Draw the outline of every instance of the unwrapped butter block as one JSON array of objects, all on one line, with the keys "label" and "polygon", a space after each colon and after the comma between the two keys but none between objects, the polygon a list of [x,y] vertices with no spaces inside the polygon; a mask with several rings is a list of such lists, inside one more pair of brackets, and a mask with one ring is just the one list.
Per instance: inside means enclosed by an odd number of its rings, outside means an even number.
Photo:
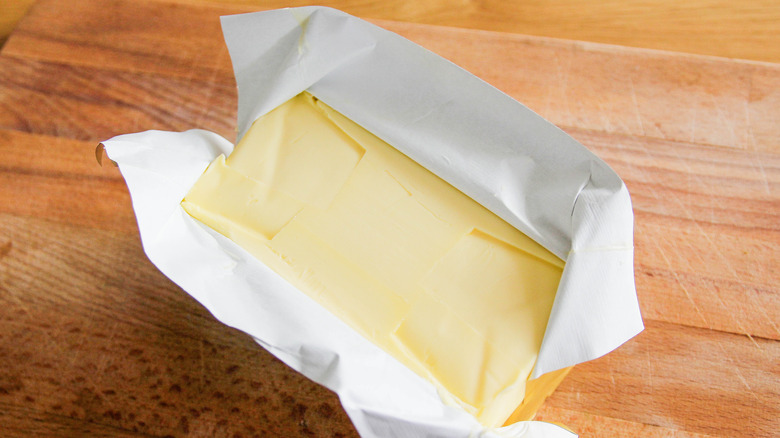
[{"label": "unwrapped butter block", "polygon": [[145,252],[158,268],[224,322],[253,336],[258,343],[293,368],[336,392],[360,434],[369,437],[572,437],[571,433],[553,424],[527,421],[573,365],[604,355],[642,330],[633,277],[633,218],[628,192],[619,177],[603,162],[570,137],[517,102],[449,62],[392,33],[338,11],[318,6],[223,17],[222,23],[239,90],[238,144],[199,129],[180,133],[154,131],[120,136],[103,142],[109,157],[119,165],[132,197]]},{"label": "unwrapped butter block", "polygon": [[190,215],[225,235],[405,365],[437,386],[445,399],[464,408],[486,426],[501,426],[525,398],[525,386],[539,351],[563,267],[563,262],[531,239],[408,157],[307,93],[302,93],[257,120],[226,160],[222,154],[212,162],[181,203]]}]

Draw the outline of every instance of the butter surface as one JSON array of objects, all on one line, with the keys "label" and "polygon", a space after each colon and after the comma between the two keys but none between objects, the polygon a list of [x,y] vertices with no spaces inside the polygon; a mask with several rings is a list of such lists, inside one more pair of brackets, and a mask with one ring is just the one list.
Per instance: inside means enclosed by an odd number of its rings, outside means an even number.
[{"label": "butter surface", "polygon": [[213,162],[181,202],[187,213],[239,244],[296,287],[314,299],[401,362],[436,385],[445,399],[461,406],[487,426],[501,426],[524,399],[526,381],[536,360],[564,263],[541,246],[468,197],[375,136],[309,94],[304,92],[256,121],[228,158],[220,156]]}]

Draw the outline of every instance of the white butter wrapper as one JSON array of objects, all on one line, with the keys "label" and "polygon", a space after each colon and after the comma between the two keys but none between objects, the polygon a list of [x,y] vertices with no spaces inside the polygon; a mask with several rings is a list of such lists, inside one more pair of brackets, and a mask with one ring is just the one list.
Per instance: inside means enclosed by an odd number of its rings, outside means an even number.
[{"label": "white butter wrapper", "polygon": [[[320,7],[304,7],[222,17],[222,25],[238,84],[238,126],[240,138],[257,118],[306,90],[424,166],[562,258],[566,263],[540,352],[532,377],[599,357],[618,347],[643,329],[634,283],[633,260],[633,215],[629,195],[623,182],[606,164],[573,139],[519,103],[459,67],[397,35],[336,10]],[[108,156],[119,165],[131,195],[145,252],[162,272],[211,311],[220,320],[253,336],[259,344],[296,370],[336,392],[359,433],[365,437],[471,437],[559,438],[577,436],[553,424],[529,421],[491,430],[482,426],[467,412],[444,403],[431,383],[416,375],[226,238],[192,219],[180,206],[180,202],[214,157],[231,152],[234,144],[211,132],[193,130],[180,133],[153,131],[119,136],[104,142]]]}]

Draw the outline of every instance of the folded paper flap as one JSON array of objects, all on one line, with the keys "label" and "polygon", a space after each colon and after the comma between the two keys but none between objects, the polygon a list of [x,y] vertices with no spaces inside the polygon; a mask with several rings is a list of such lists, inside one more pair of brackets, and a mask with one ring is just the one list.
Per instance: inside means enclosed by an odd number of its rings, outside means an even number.
[{"label": "folded paper flap", "polygon": [[[120,170],[127,181],[129,172],[149,181],[158,181],[159,190],[149,194],[136,194],[135,187],[128,183],[137,221],[141,230],[150,230],[140,235],[145,248],[155,240],[168,221],[179,209],[179,202],[212,160],[221,153],[229,153],[234,145],[219,135],[205,130],[193,129],[181,133],[152,130],[138,133],[121,135],[103,143],[109,158],[121,165]],[[190,146],[185,153],[176,145],[184,141]],[[176,162],[178,166],[170,166],[171,162]]]},{"label": "folded paper flap", "polygon": [[238,138],[243,137],[253,121],[309,87],[332,71],[349,63],[351,59],[372,50],[376,43],[372,38],[354,38],[355,21],[352,17],[328,8],[316,7],[275,10],[253,14],[243,14],[222,17],[222,26],[234,69],[238,90]]},{"label": "folded paper flap", "polygon": [[624,184],[609,166],[599,161],[591,161],[591,171],[588,180],[576,197],[571,214],[572,248],[569,253],[535,368],[531,377],[535,378],[549,372],[597,358],[613,350],[644,329],[635,290],[633,256],[633,213],[629,194]]},{"label": "folded paper flap", "polygon": [[[234,63],[239,90],[239,130],[242,135],[254,120],[305,89],[477,201],[563,259],[570,259],[571,249],[606,248],[631,248],[633,224],[630,200],[622,181],[605,163],[564,132],[512,98],[445,59],[393,33],[330,8],[307,7],[224,17],[222,21],[226,42]],[[619,272],[619,281],[588,283],[596,280],[589,272],[566,270],[547,330],[561,336],[546,336],[534,376],[596,358],[634,336],[641,325],[637,304],[628,309],[615,305],[637,295],[633,286],[633,251],[620,251],[618,256],[587,255],[607,265],[594,264],[600,272]],[[602,322],[612,321],[611,314],[631,315],[633,319],[612,327],[604,337]],[[559,300],[576,295],[589,306],[582,308],[559,305]],[[250,35],[238,28],[279,29],[278,34],[264,32]],[[587,299],[593,292],[605,297],[604,301]],[[604,318],[588,318],[589,313]]]}]

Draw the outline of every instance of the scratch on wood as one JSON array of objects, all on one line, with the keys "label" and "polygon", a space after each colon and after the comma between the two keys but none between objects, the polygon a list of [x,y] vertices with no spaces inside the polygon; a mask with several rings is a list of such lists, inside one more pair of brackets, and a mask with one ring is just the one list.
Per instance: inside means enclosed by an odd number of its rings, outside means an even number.
[{"label": "scratch on wood", "polygon": [[650,353],[650,347],[651,346],[647,345],[645,352],[648,370],[648,378],[649,384],[651,391],[652,391],[654,387],[653,378],[653,362]]},{"label": "scratch on wood", "polygon": [[633,80],[633,75],[628,75],[632,101],[634,108],[635,115],[639,125],[642,137],[646,135],[645,127],[644,128],[636,94],[635,86]]},{"label": "scratch on wood", "polygon": [[716,111],[719,120],[721,125],[725,125],[728,129],[730,136],[730,144],[726,145],[732,147],[741,148],[737,139],[735,127],[735,123],[732,119],[731,122],[728,117],[724,112],[723,109],[714,95],[708,95]]},{"label": "scratch on wood", "polygon": [[[757,149],[757,145],[752,127],[749,105],[747,99],[743,105],[745,111],[745,115],[747,128],[748,145],[747,146],[761,175],[761,182],[764,190],[767,195],[771,195],[771,190],[762,160],[759,156]],[[752,77],[751,79],[751,87],[752,85]]]},{"label": "scratch on wood", "polygon": [[761,401],[759,397],[751,387],[740,371],[738,363],[735,362],[729,354],[726,348],[725,349],[720,341],[716,341],[724,356],[730,363],[731,367],[738,378],[744,385],[748,391],[757,401]]},{"label": "scratch on wood", "polygon": [[602,122],[603,130],[608,133],[619,132],[613,128],[609,115],[609,112],[605,110],[604,106],[599,99],[595,100],[595,104],[601,117],[600,117]]},{"label": "scratch on wood", "polygon": [[568,91],[568,81],[574,52],[574,48],[565,53],[567,55],[564,61],[565,65],[560,66],[557,62],[555,67],[558,67],[559,73],[559,80],[561,93],[567,117],[571,118],[572,112],[570,106],[570,102],[567,97]]},{"label": "scratch on wood", "polygon": [[[713,249],[713,253],[717,255],[728,269],[730,273],[737,282],[743,283],[741,277],[728,258],[723,253],[713,240],[710,235],[691,214],[689,210],[685,208],[683,204],[676,195],[672,195],[674,200],[680,207],[687,217],[694,225],[699,232]],[[706,183],[702,181],[700,174],[694,171],[689,165],[687,160],[681,156],[675,151],[676,157],[684,166],[688,174],[694,177],[701,187],[705,187]],[[765,318],[774,329],[779,332],[778,328],[773,319],[768,316],[764,307],[760,306],[754,306]],[[743,333],[750,337],[749,333],[741,323],[739,319],[733,318],[742,334]],[[714,291],[717,298],[723,308],[727,307],[725,302],[720,294],[719,289],[715,288]],[[763,171],[763,166],[760,159],[756,159],[761,170],[764,184],[768,189],[766,176]],[[757,153],[753,151],[752,153],[755,157]]]},{"label": "scratch on wood", "polygon": [[689,141],[694,144],[696,141],[697,118],[698,114],[697,107],[696,105],[691,105],[692,111],[693,117],[692,115],[691,128],[691,133]]},{"label": "scratch on wood", "polygon": [[[652,240],[653,244],[658,250],[667,266],[674,277],[675,281],[681,288],[689,301],[693,306],[696,313],[699,316],[705,327],[712,329],[712,327],[686,287],[663,248],[658,242],[657,240]],[[677,203],[689,218],[693,220],[689,212],[682,204],[676,196],[673,196],[673,200]],[[651,186],[651,194],[655,199],[659,200],[663,199],[658,194],[656,189]],[[647,157],[648,159],[652,158],[644,143],[640,143],[643,152]],[[648,181],[653,179],[647,177],[645,172],[640,166],[635,169]],[[664,208],[663,214],[668,214],[668,211]]]},{"label": "scratch on wood", "polygon": [[[749,334],[745,333],[748,338],[752,343],[762,354],[768,358],[769,358],[766,351],[762,348],[761,348],[760,344],[756,341],[754,337]],[[773,328],[777,329],[777,328],[773,321],[772,322],[770,318],[770,323],[772,323]]]},{"label": "scratch on wood", "polygon": [[667,266],[669,270],[673,275],[677,283],[681,288],[686,296],[693,306],[697,314],[701,319],[704,324],[707,328],[712,329],[712,327],[702,312],[676,271],[673,266],[662,247],[658,243],[654,241],[654,245],[659,251]]},{"label": "scratch on wood", "polygon": [[9,293],[4,295],[8,297],[14,301],[30,319],[34,319],[33,313],[32,313],[28,307],[16,294],[12,293]]},{"label": "scratch on wood", "polygon": [[204,342],[202,341],[200,342],[199,343],[199,350],[200,372],[200,379],[201,386],[202,388],[205,384],[205,378],[206,370],[205,372],[204,353],[203,346]]},{"label": "scratch on wood", "polygon": [[752,122],[750,114],[750,108],[749,101],[753,91],[753,78],[752,75],[749,77],[747,99],[743,102],[743,106],[745,114],[747,135],[747,148],[751,153],[754,158],[754,161],[761,175],[761,180],[764,190],[767,195],[771,195],[771,191],[767,176],[762,161],[758,155],[757,146],[758,146],[756,141],[752,126]]},{"label": "scratch on wood", "polygon": [[[685,204],[676,194],[671,193],[668,199],[675,203],[679,207],[678,211],[682,212],[685,216],[694,226],[698,233],[702,236],[712,249],[712,253],[720,260],[727,271],[738,283],[744,283],[738,271],[734,267],[731,260],[727,257],[714,241],[711,236],[701,225],[700,221],[695,218]],[[656,247],[661,253],[667,265],[688,299],[693,304],[696,311],[705,323],[708,328],[712,328],[694,301],[689,291],[682,282],[663,249],[657,242],[654,242]],[[688,174],[692,175],[701,186],[705,186],[705,184],[701,179],[700,175],[689,166],[688,161],[675,150],[676,159],[686,168]],[[777,326],[773,320],[766,314],[766,309],[761,306],[753,306],[770,324],[776,330],[778,330]],[[739,318],[732,314],[730,316],[736,325],[740,333],[744,334],[749,336],[749,332],[744,326]],[[711,290],[715,297],[723,308],[727,307],[726,303],[722,297],[719,289],[715,288]],[[657,199],[661,199],[654,188],[651,194]],[[644,153],[649,157],[651,155],[644,145],[642,145]]]},{"label": "scratch on wood", "polygon": [[[201,106],[201,109],[197,115],[196,119],[196,126],[201,126],[205,124],[206,117],[211,108],[210,102],[215,93],[216,88],[212,85],[217,83],[216,79],[219,75],[219,71],[218,68],[213,68],[206,83],[213,86],[206,87],[206,95]],[[217,56],[213,58],[216,64],[217,60],[221,59],[226,51],[226,46],[222,45]],[[195,80],[194,76],[192,80]]]}]

